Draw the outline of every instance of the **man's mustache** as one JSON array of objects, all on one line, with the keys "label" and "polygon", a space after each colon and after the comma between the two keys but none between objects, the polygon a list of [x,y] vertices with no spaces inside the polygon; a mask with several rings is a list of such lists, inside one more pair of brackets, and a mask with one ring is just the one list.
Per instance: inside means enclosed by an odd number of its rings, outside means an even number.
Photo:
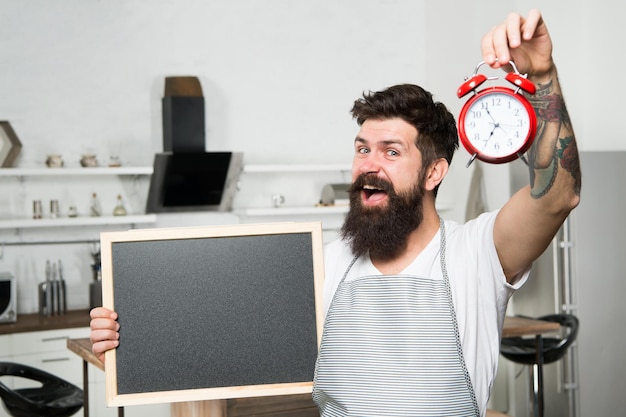
[{"label": "man's mustache", "polygon": [[352,184],[350,188],[350,192],[358,192],[362,190],[367,186],[369,188],[374,188],[383,191],[387,193],[393,192],[393,186],[390,182],[379,177],[373,174],[360,174],[355,180]]}]

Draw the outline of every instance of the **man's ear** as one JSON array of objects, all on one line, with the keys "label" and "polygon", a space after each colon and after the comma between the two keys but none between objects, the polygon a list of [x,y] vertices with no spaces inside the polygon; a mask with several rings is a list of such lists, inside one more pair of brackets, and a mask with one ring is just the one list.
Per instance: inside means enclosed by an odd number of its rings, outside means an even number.
[{"label": "man's ear", "polygon": [[427,171],[425,179],[424,184],[425,189],[429,191],[435,189],[435,187],[439,185],[447,174],[449,167],[448,161],[444,158],[440,158],[431,163],[431,164]]}]

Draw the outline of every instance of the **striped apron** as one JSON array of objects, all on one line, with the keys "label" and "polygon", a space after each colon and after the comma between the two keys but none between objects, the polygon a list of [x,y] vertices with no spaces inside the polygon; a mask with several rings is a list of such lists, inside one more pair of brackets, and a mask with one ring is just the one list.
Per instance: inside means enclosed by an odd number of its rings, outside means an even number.
[{"label": "striped apron", "polygon": [[357,258],[349,265],[336,291],[326,317],[321,345],[316,365],[313,396],[322,416],[345,416],[371,417],[391,416],[432,417],[480,416],[471,380],[464,361],[445,262],[445,226],[440,220],[440,262],[443,280],[436,280],[407,274],[357,277],[346,279]]}]

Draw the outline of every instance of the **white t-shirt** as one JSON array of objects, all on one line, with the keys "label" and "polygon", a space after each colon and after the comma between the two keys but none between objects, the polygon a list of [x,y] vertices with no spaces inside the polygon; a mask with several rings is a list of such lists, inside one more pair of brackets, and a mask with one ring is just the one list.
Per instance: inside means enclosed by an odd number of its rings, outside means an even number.
[{"label": "white t-shirt", "polygon": [[[502,327],[508,301],[512,295],[527,279],[529,270],[520,275],[512,286],[507,282],[498,257],[493,239],[493,228],[497,212],[483,214],[463,225],[452,221],[445,221],[446,241],[446,264],[464,357],[475,391],[479,408],[484,414],[495,377],[497,368]],[[324,307],[327,312],[338,285],[354,257],[344,241],[338,240],[328,244],[325,248],[325,268]],[[443,279],[440,264],[440,232],[432,240],[419,255],[402,273],[438,279]],[[352,267],[350,276],[381,275],[367,256],[362,256]]]}]

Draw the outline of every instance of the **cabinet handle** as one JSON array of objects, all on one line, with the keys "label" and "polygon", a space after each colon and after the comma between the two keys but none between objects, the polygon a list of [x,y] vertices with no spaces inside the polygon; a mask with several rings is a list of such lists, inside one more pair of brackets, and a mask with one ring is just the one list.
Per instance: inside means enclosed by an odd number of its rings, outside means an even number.
[{"label": "cabinet handle", "polygon": [[65,361],[69,361],[70,359],[69,357],[66,357],[62,358],[55,358],[43,359],[42,362],[43,363],[60,362]]},{"label": "cabinet handle", "polygon": [[66,340],[70,338],[67,336],[59,336],[57,337],[44,338],[43,337],[42,342],[49,342],[53,341]]}]

